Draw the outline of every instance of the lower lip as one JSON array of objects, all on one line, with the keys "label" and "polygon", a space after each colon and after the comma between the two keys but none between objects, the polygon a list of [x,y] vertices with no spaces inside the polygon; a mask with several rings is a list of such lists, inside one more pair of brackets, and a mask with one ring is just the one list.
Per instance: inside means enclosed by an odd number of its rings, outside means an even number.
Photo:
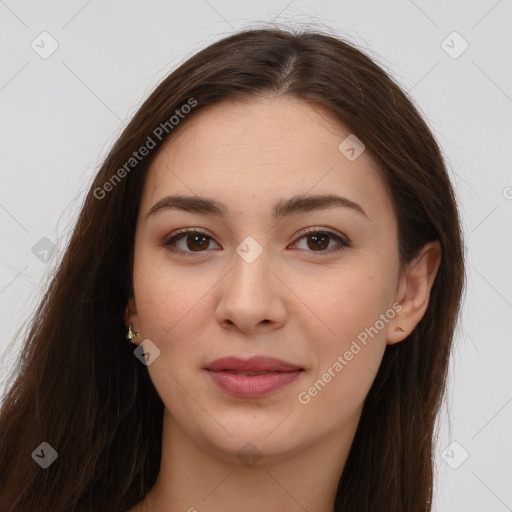
[{"label": "lower lip", "polygon": [[213,381],[213,382],[226,392],[237,397],[250,398],[256,398],[265,396],[281,388],[295,380],[302,372],[301,370],[286,372],[276,372],[258,375],[250,375],[238,374],[225,371],[208,371]]}]

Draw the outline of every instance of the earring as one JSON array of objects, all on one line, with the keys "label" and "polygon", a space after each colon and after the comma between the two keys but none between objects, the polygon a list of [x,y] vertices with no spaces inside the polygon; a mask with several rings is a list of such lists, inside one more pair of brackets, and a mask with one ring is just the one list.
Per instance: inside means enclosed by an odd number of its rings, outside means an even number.
[{"label": "earring", "polygon": [[402,327],[398,326],[399,327],[396,327],[394,331],[397,332],[405,332],[405,331]]},{"label": "earring", "polygon": [[128,328],[128,333],[127,331],[126,339],[130,341],[134,339],[135,337],[140,336],[140,334],[133,331],[131,324]]}]

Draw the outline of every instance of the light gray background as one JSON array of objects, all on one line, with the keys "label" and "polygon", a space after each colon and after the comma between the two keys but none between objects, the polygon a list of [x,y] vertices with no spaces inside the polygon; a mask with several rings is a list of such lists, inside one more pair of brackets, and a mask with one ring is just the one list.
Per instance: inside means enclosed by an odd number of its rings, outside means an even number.
[{"label": "light gray background", "polygon": [[[467,244],[468,288],[451,371],[447,408],[440,425],[436,459],[438,471],[435,494],[436,512],[504,512],[512,509],[512,371],[511,315],[512,309],[511,235],[512,197],[511,146],[512,72],[510,67],[512,6],[510,0],[431,2],[425,0],[377,1],[252,1],[197,0],[185,2],[84,1],[38,2],[0,0],[0,106],[1,110],[0,265],[0,350],[5,356],[1,369],[4,376],[16,357],[19,344],[12,341],[16,331],[32,313],[43,290],[43,284],[59,258],[87,187],[112,143],[143,100],[166,74],[202,47],[241,28],[269,22],[298,26],[327,27],[369,51],[413,96],[444,149],[460,201]],[[40,34],[46,30],[60,45],[53,54],[44,60],[31,47],[32,41],[42,46]],[[57,245],[50,260],[44,263],[44,236]],[[455,59],[464,42],[451,32],[457,31],[470,47]]]}]

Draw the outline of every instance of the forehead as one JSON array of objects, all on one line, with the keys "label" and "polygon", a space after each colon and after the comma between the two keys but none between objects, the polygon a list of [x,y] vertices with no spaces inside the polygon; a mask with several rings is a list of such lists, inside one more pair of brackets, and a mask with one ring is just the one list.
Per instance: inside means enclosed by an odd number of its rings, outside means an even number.
[{"label": "forehead", "polygon": [[249,206],[261,209],[277,200],[299,194],[339,193],[361,204],[370,218],[378,219],[392,214],[392,207],[379,166],[366,151],[351,162],[339,149],[339,145],[352,132],[316,104],[289,97],[259,98],[240,101],[227,101],[210,106],[197,112],[178,129],[161,149],[150,167],[145,183],[141,208],[147,211],[155,202],[169,194],[194,194],[214,198],[227,204],[229,210],[239,211]]}]

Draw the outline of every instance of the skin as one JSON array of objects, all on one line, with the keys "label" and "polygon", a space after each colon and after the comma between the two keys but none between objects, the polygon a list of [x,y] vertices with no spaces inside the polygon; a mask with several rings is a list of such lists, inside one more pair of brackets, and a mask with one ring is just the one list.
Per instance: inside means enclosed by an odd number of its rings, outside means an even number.
[{"label": "skin", "polygon": [[[141,334],[132,341],[138,345],[147,338],[159,348],[161,354],[146,368],[165,406],[162,459],[158,481],[145,499],[129,512],[149,510],[212,512],[238,510],[253,512],[264,510],[332,512],[336,491],[366,398],[387,346],[404,340],[424,315],[441,256],[439,242],[426,244],[419,257],[400,274],[396,217],[378,165],[366,151],[350,162],[337,148],[351,131],[316,107],[289,97],[223,102],[199,112],[186,122],[152,162],[144,187],[135,237],[134,294],[127,305],[125,321]],[[217,358],[236,354],[246,358],[256,354],[276,357],[299,365],[306,370],[295,381],[262,399],[232,398],[213,384],[204,366]],[[337,207],[298,213],[277,221],[271,216],[271,205],[281,198],[334,192],[360,204],[367,217],[349,208]],[[390,310],[396,314],[359,352],[305,405],[297,397],[313,385],[349,348],[358,335]],[[159,200],[171,194],[200,195],[226,203],[228,210],[225,218],[174,210],[162,211],[145,219],[148,211]],[[353,244],[337,252],[327,251],[340,245],[331,236],[319,250],[302,231],[307,228],[331,228]],[[210,239],[194,241],[194,233],[175,242],[175,247],[192,255],[175,254],[161,244],[178,230],[187,227],[205,230]],[[250,264],[235,249],[250,235],[264,251]],[[249,466],[237,454],[249,441],[258,460]],[[401,304],[399,313],[392,304]]]}]

